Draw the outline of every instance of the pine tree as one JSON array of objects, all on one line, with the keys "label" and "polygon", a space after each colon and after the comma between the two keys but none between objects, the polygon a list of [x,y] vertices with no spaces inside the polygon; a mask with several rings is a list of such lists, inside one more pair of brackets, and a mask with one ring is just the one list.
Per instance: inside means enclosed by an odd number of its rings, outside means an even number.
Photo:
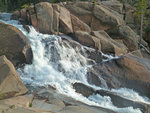
[{"label": "pine tree", "polygon": [[140,21],[140,42],[143,37],[143,27],[145,15],[147,11],[147,6],[148,8],[147,4],[147,0],[138,0],[136,7],[136,15]]}]

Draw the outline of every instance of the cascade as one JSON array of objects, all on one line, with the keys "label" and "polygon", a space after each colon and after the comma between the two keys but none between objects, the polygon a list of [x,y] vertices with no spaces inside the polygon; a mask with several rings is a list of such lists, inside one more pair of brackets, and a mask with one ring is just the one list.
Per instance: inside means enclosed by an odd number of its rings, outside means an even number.
[{"label": "cascade", "polygon": [[[95,89],[103,89],[111,91],[130,99],[134,100],[135,101],[144,102],[150,104],[150,102],[148,98],[140,96],[138,93],[130,89],[125,88],[117,89],[113,89],[111,90],[107,89],[107,85],[105,81],[101,77],[100,79],[102,82],[103,86],[101,87],[96,86],[88,83],[86,75],[87,71],[88,70],[86,69],[96,62],[89,63],[89,58],[88,58],[86,53],[87,47],[83,46],[80,44],[76,42],[77,46],[72,46],[70,42],[72,40],[67,38],[66,39],[59,36],[38,33],[32,26],[29,26],[30,30],[30,32],[29,33],[25,31],[23,27],[19,23],[18,21],[13,20],[9,20],[10,14],[2,14],[2,18],[0,21],[1,21],[7,24],[10,24],[16,27],[24,33],[26,37],[30,40],[33,53],[33,63],[29,65],[25,65],[24,67],[17,70],[21,77],[24,83],[25,84],[29,84],[34,87],[39,86],[45,86],[50,85],[56,88],[59,93],[69,96],[79,101],[81,101],[87,104],[92,105],[99,106],[114,110],[114,111],[118,111],[120,113],[142,113],[139,109],[135,109],[132,107],[122,108],[118,108],[112,104],[111,99],[110,97],[106,96],[102,96],[98,94],[94,95],[91,95],[91,96],[87,98],[75,92],[75,91],[72,87],[72,83],[79,82],[80,82],[89,86],[90,86]],[[109,55],[106,55],[102,53],[102,55],[106,57],[103,61],[111,60],[112,59],[116,58],[118,57],[113,57]]]}]

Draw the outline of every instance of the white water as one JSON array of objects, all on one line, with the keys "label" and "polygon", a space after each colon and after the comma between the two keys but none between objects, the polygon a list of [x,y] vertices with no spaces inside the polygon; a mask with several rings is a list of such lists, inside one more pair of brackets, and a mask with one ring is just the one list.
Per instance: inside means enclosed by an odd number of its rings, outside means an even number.
[{"label": "white water", "polygon": [[[86,54],[82,55],[81,52],[84,53],[84,47],[78,48],[79,47],[74,48],[69,45],[69,43],[65,43],[63,42],[61,37],[53,35],[46,35],[36,32],[34,28],[31,25],[30,28],[31,32],[29,33],[26,32],[21,25],[19,25],[17,21],[12,20],[10,21],[7,14],[6,16],[2,15],[3,19],[2,21],[8,24],[10,24],[16,27],[22,31],[29,39],[30,40],[33,53],[34,57],[33,58],[33,64],[31,65],[26,65],[22,71],[22,69],[18,69],[19,74],[20,74],[22,79],[25,84],[29,84],[33,86],[44,86],[49,84],[57,88],[58,92],[74,98],[75,99],[83,102],[90,105],[100,106],[111,109],[120,113],[143,113],[138,109],[133,109],[133,107],[122,108],[118,108],[113,105],[111,101],[111,98],[106,96],[103,97],[97,94],[98,95],[92,95],[88,98],[85,97],[80,94],[76,93],[71,84],[78,81],[91,86],[96,89],[102,89],[99,87],[93,86],[89,84],[88,83],[86,77],[87,67],[89,66],[87,62]],[[112,91],[131,99],[135,101],[145,102],[146,103],[150,103],[150,101],[145,97],[140,96],[137,92],[135,92],[132,90],[124,88],[117,90],[112,90]],[[7,16],[7,20],[3,20],[6,18]],[[111,60],[114,57],[110,57]],[[110,56],[106,55],[104,55],[108,57]]]}]

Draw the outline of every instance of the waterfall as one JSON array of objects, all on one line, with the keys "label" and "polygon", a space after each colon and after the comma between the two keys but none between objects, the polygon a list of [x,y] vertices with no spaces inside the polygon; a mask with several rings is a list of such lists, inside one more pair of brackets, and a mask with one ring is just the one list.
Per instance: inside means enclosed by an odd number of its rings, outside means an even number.
[{"label": "waterfall", "polygon": [[[50,85],[56,88],[59,93],[69,96],[79,101],[81,101],[87,104],[92,105],[99,106],[114,110],[114,111],[118,111],[120,113],[142,113],[139,109],[135,109],[132,107],[122,108],[118,108],[112,104],[111,99],[110,97],[106,96],[102,96],[98,94],[94,95],[92,95],[88,98],[85,97],[80,94],[76,93],[74,89],[72,87],[72,83],[79,82],[83,83],[92,87],[95,89],[101,89],[101,87],[99,87],[92,85],[87,82],[86,74],[87,72],[87,68],[91,66],[93,64],[88,63],[88,58],[85,51],[87,47],[83,46],[76,42],[76,44],[80,46],[75,46],[73,47],[70,43],[71,39],[65,39],[59,36],[38,33],[32,26],[29,26],[30,30],[30,34],[23,29],[22,25],[19,25],[19,22],[14,20],[9,20],[10,15],[8,14],[2,14],[1,18],[2,18],[0,21],[2,21],[7,24],[10,24],[16,27],[21,31],[23,32],[26,37],[30,40],[33,53],[33,63],[30,65],[26,64],[24,67],[17,70],[21,77],[24,83],[25,84],[29,84],[34,87],[39,86],[43,86]],[[110,91],[115,92],[128,98],[138,101],[149,103],[149,100],[146,98],[141,96],[136,92],[130,89],[123,88],[118,90],[114,89]],[[101,54],[108,58],[104,60],[104,61],[113,59],[114,57],[107,55]],[[100,78],[103,82],[104,86],[106,86],[106,84],[104,80]],[[110,90],[106,88],[105,90]]]}]

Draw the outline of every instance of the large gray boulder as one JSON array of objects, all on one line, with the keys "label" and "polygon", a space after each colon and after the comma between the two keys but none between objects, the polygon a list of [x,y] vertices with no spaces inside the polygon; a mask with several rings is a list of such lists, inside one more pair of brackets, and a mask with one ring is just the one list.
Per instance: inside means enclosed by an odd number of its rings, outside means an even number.
[{"label": "large gray boulder", "polygon": [[0,77],[0,99],[8,98],[11,97],[21,95],[27,93],[28,89],[26,88],[22,82],[22,81],[20,77],[16,71],[13,65],[5,56],[1,56],[0,59],[0,74],[1,72]]},{"label": "large gray boulder", "polygon": [[27,37],[18,29],[17,28],[10,25],[5,24],[1,22],[0,23],[0,55],[6,55],[6,56],[14,65],[15,66],[21,65],[25,63],[29,63],[28,64],[32,63],[32,60],[33,56],[31,48],[30,43]]},{"label": "large gray boulder", "polygon": [[[134,56],[130,54],[127,55],[119,57],[121,58],[111,60],[106,62],[101,63],[94,66],[93,67],[92,74],[93,72],[95,76],[98,76],[102,78],[106,81],[108,87],[111,88],[120,88],[124,87],[133,89],[138,92],[139,92],[139,94],[149,97],[150,97],[150,90],[149,92],[150,84],[150,70],[149,72],[150,67],[150,63],[148,60]],[[91,70],[92,69],[88,70],[91,71]]]},{"label": "large gray boulder", "polygon": [[35,5],[37,20],[38,20],[38,24],[37,22],[38,26],[39,32],[47,34],[53,33],[53,26],[52,28],[53,24],[53,9],[51,4],[47,2],[42,2]]}]

